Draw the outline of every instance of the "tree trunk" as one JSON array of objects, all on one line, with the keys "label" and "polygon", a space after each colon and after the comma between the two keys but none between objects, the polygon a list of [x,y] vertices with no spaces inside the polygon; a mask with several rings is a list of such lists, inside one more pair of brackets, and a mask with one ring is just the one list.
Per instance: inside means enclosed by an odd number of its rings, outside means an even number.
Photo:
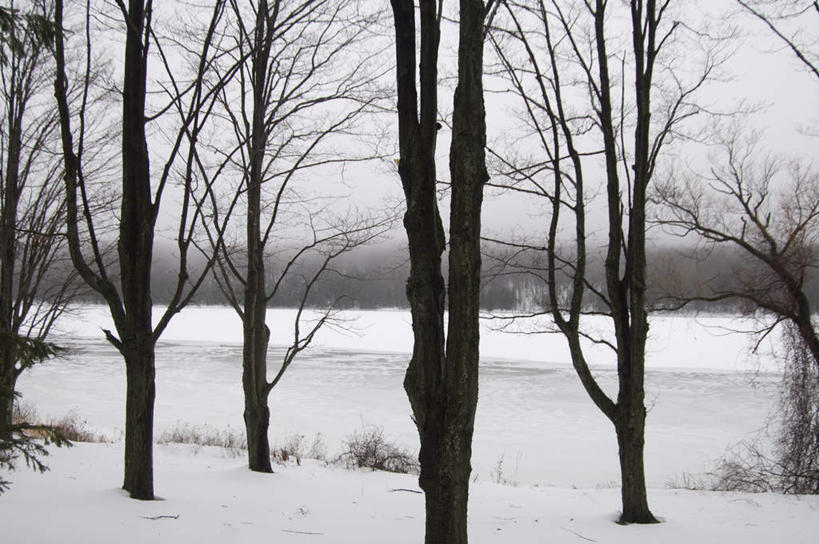
[{"label": "tree trunk", "polygon": [[819,371],[819,338],[813,325],[812,316],[810,312],[809,306],[806,301],[804,304],[804,310],[799,313],[797,319],[793,320],[805,345],[813,358],[817,370]]},{"label": "tree trunk", "polygon": [[[268,473],[273,472],[270,457],[270,449],[268,436],[269,420],[268,395],[266,377],[266,355],[269,336],[269,331],[264,322],[265,317],[264,296],[256,305],[251,299],[254,297],[246,297],[244,332],[243,367],[244,419],[245,423],[248,453],[248,468],[253,471]],[[250,285],[251,274],[248,278],[248,290]]]},{"label": "tree trunk", "polygon": [[256,472],[273,473],[271,462],[270,449],[268,436],[269,422],[269,409],[266,402],[260,402],[252,406],[246,404],[244,415],[247,437],[248,459],[248,465],[249,469]]},{"label": "tree trunk", "polygon": [[618,443],[620,467],[621,471],[621,494],[623,511],[619,520],[621,524],[639,523],[644,524],[658,522],[649,509],[647,498],[644,463],[644,436],[645,416],[646,412],[642,400],[629,414],[619,416],[619,420],[615,427]]},{"label": "tree trunk", "polygon": [[0,211],[0,330],[8,335],[4,342],[9,344],[0,352],[0,384],[6,389],[2,392],[9,395],[3,398],[0,416],[0,425],[10,425],[12,416],[17,375],[17,358],[12,340],[17,335],[19,327],[14,323],[14,290],[17,249],[17,232],[19,193],[19,177],[23,107],[14,108],[9,105],[8,128],[8,142],[2,162],[6,162],[6,170],[3,177],[2,194],[2,205]]},{"label": "tree trunk", "polygon": [[125,361],[127,383],[126,404],[124,489],[130,493],[131,498],[142,500],[154,500],[153,479],[153,459],[152,455],[153,437],[153,419],[155,395],[155,359],[153,342],[146,339],[141,341],[135,341],[124,345],[122,350]]},{"label": "tree trunk", "polygon": [[483,3],[469,0],[462,1],[459,48],[459,81],[456,89],[450,167],[452,175],[451,235],[449,281],[449,324],[445,341],[444,327],[445,290],[440,261],[446,243],[437,206],[435,163],[437,60],[439,34],[435,2],[421,2],[420,112],[415,87],[415,49],[414,4],[392,0],[396,32],[400,157],[399,170],[407,202],[404,224],[407,233],[411,268],[407,291],[413,318],[414,349],[404,382],[421,440],[419,484],[426,494],[426,544],[465,544],[467,540],[467,513],[472,438],[478,391],[480,220],[483,184],[488,178],[484,164],[485,127],[482,88]]},{"label": "tree trunk", "polygon": [[0,429],[6,429],[12,424],[14,403],[14,393],[16,385],[16,374],[13,370],[12,365],[12,372],[8,373],[4,372],[0,377],[0,386],[3,394],[0,398]]},{"label": "tree trunk", "polygon": [[124,488],[136,499],[153,500],[152,448],[153,444],[153,412],[155,393],[154,341],[152,323],[151,272],[155,214],[152,198],[150,170],[145,126],[146,71],[147,53],[141,40],[147,22],[142,0],[130,0],[124,69],[122,128],[122,191],[118,249],[123,307],[114,299],[108,300],[113,316],[120,315],[119,320],[115,319],[121,343],[120,350],[125,360],[127,383],[126,418],[125,478]]},{"label": "tree trunk", "polygon": [[253,40],[252,79],[253,106],[251,131],[248,146],[250,165],[247,177],[246,247],[247,251],[247,271],[244,284],[243,343],[243,365],[244,417],[246,428],[248,452],[248,465],[251,471],[272,473],[268,434],[269,420],[267,370],[267,350],[270,332],[266,324],[266,290],[264,252],[265,247],[261,231],[261,218],[262,214],[261,193],[264,176],[264,162],[267,140],[265,121],[268,103],[265,92],[269,83],[268,64],[272,39],[271,30],[268,26],[271,15],[267,2],[261,0],[257,8]]},{"label": "tree trunk", "polygon": [[[433,422],[429,422],[423,434],[420,459],[421,469],[420,486],[425,492],[426,519],[425,528],[425,544],[466,544],[468,540],[467,535],[467,514],[470,468],[471,440],[471,433],[458,432],[443,414],[444,410],[439,410]],[[468,447],[468,452],[464,455],[464,438]]]}]

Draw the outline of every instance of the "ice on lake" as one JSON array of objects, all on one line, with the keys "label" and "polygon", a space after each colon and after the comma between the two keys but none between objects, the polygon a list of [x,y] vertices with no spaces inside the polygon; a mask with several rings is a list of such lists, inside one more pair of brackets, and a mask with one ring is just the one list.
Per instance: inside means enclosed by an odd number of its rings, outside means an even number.
[{"label": "ice on lake", "polygon": [[[587,397],[565,356],[562,339],[555,335],[525,336],[506,334],[487,328],[483,332],[479,403],[474,440],[473,471],[480,480],[502,479],[518,484],[590,487],[615,485],[619,481],[614,429]],[[649,486],[659,487],[685,474],[709,471],[730,445],[754,435],[766,421],[779,378],[776,372],[749,374],[755,367],[741,363],[748,342],[707,326],[693,318],[663,318],[653,324],[654,338],[648,360],[646,467]],[[281,443],[294,434],[304,435],[308,443],[320,432],[331,454],[339,452],[346,437],[365,426],[380,425],[388,438],[415,451],[418,441],[402,382],[412,344],[408,313],[396,312],[355,312],[357,333],[330,330],[297,360],[271,395],[271,441]],[[243,431],[241,388],[241,328],[230,310],[219,308],[193,308],[182,313],[157,347],[156,436],[180,422]],[[118,353],[103,338],[99,328],[110,326],[101,307],[85,307],[62,325],[62,335],[54,339],[71,349],[68,356],[42,364],[22,377],[18,386],[26,401],[34,404],[42,415],[59,417],[72,410],[92,428],[117,437],[124,424],[125,367]],[[293,312],[278,310],[270,312],[272,342],[286,341]],[[616,371],[603,358],[594,371],[611,395],[616,387]],[[281,345],[270,347],[269,357],[271,377],[285,351]]]}]

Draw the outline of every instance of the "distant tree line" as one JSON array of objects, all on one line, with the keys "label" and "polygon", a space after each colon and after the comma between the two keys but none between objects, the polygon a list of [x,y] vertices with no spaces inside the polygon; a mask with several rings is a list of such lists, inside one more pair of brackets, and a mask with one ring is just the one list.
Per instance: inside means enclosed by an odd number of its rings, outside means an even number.
[{"label": "distant tree line", "polygon": [[[405,248],[398,243],[388,243],[377,246],[361,248],[339,260],[331,272],[323,275],[307,296],[307,307],[324,309],[329,303],[338,300],[337,307],[347,309],[368,309],[407,308],[406,285],[409,269]],[[730,288],[735,272],[747,258],[740,252],[725,246],[704,252],[695,248],[666,246],[648,249],[649,269],[648,303],[653,310],[673,309],[681,298],[689,300],[710,290]],[[516,255],[512,267],[510,257],[493,253],[487,249],[482,268],[481,309],[488,311],[534,311],[548,307],[548,295],[543,277],[542,255]],[[270,302],[269,307],[279,308],[297,307],[304,295],[305,285],[303,279],[319,262],[319,256],[301,263],[299,270],[285,278],[279,292]],[[152,282],[156,287],[155,304],[167,304],[176,281],[172,271],[173,256],[171,247],[159,247],[152,270]],[[753,305],[734,297],[717,301],[695,300],[688,302],[683,310],[691,312],[749,313],[755,310]],[[196,305],[224,305],[227,301],[214,278],[206,278],[193,300]],[[591,255],[589,261],[589,281],[594,285],[604,285],[603,255]],[[819,304],[819,275],[810,269],[804,289],[812,304]],[[87,293],[80,299],[84,302],[101,302],[93,294]],[[587,310],[595,310],[597,302],[591,297],[585,302]],[[272,278],[277,272],[277,262],[272,260],[269,272]],[[565,276],[559,278],[559,285],[566,287],[568,280]]]}]

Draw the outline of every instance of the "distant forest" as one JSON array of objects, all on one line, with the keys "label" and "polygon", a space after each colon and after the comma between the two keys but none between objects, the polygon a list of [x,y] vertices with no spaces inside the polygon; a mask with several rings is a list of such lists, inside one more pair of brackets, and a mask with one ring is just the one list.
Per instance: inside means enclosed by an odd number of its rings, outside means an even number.
[{"label": "distant forest", "polygon": [[[324,274],[307,298],[306,307],[323,308],[335,303],[340,308],[380,309],[385,308],[407,308],[405,285],[409,270],[406,248],[398,242],[357,249],[336,262],[331,273]],[[649,282],[649,301],[652,308],[658,309],[678,307],[681,300],[691,297],[704,297],[743,279],[735,276],[742,254],[721,248],[705,253],[688,249],[662,247],[649,250],[648,260]],[[512,258],[492,248],[486,248],[483,260],[483,277],[481,293],[481,307],[486,310],[531,312],[545,309],[548,298],[542,255],[532,252]],[[159,248],[155,256],[152,271],[154,303],[167,304],[176,281],[174,261],[170,250]],[[304,293],[304,279],[316,266],[317,258],[303,262],[297,273],[292,273],[283,279],[282,287],[270,302],[269,307],[297,307]],[[741,300],[726,299],[717,302],[693,301],[685,305],[684,310],[743,313],[754,309]],[[195,304],[222,305],[228,304],[218,284],[213,277],[207,277],[194,299]],[[603,257],[590,254],[590,283],[600,288],[603,284]],[[806,290],[812,304],[819,304],[819,279],[815,273],[808,279]],[[271,259],[268,282],[276,281],[283,264]],[[590,296],[586,303],[589,310],[601,308],[596,300]],[[83,297],[85,301],[101,302],[90,293]],[[558,284],[565,282],[565,278],[558,278]]]}]

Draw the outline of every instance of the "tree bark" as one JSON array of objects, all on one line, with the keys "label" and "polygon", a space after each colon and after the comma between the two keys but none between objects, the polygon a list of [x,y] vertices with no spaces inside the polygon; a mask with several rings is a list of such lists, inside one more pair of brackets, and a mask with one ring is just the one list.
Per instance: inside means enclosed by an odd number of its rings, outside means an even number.
[{"label": "tree bark", "polygon": [[621,496],[623,508],[619,523],[625,524],[636,523],[645,524],[658,522],[649,509],[647,497],[644,464],[644,436],[645,416],[646,412],[641,400],[636,406],[630,408],[618,407],[623,412],[630,411],[630,414],[620,417],[615,427],[618,444],[619,459],[621,472]]},{"label": "tree bark", "polygon": [[125,455],[124,483],[122,488],[130,493],[131,498],[142,500],[154,500],[153,477],[153,422],[155,391],[154,345],[150,339],[143,336],[140,340],[125,341],[121,350],[125,360],[127,385],[126,398]]},{"label": "tree bark", "polygon": [[13,371],[12,373],[4,373],[0,378],[0,387],[4,393],[0,399],[0,429],[8,428],[12,425],[14,402],[14,395],[12,394],[15,390],[16,384],[16,376]]},{"label": "tree bark", "polygon": [[[261,170],[254,159],[251,168],[250,182],[248,188],[247,239],[248,263],[244,297],[243,330],[243,374],[242,378],[245,408],[244,417],[246,427],[249,465],[250,470],[268,473],[272,472],[269,442],[267,437],[269,421],[267,371],[267,350],[269,339],[269,330],[266,324],[265,270],[262,245],[260,239],[260,214]],[[258,155],[262,154],[264,150],[258,149]]]},{"label": "tree bark", "polygon": [[265,316],[265,299],[251,296],[250,280],[254,275],[249,274],[244,319],[243,373],[242,379],[244,398],[244,415],[248,452],[248,468],[253,471],[268,473],[273,472],[270,457],[270,449],[268,435],[269,422],[268,393],[266,377],[266,361],[269,332],[264,322]]},{"label": "tree bark", "polygon": [[246,404],[244,414],[244,418],[246,429],[248,453],[248,468],[252,471],[266,473],[272,473],[271,457],[268,434],[269,424],[269,409],[266,401],[261,401],[253,405]]}]

